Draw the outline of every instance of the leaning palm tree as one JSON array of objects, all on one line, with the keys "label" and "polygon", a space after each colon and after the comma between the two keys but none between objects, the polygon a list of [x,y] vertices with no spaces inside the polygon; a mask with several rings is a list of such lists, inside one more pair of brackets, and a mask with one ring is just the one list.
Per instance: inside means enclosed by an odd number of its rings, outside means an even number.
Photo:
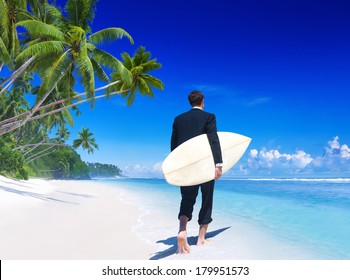
[{"label": "leaning palm tree", "polygon": [[82,130],[78,135],[79,138],[73,141],[73,148],[78,149],[76,148],[82,147],[83,149],[87,149],[89,154],[94,152],[94,148],[97,149],[98,149],[98,144],[97,146],[95,138],[92,138],[93,134],[93,133],[88,130],[90,129],[82,128]]},{"label": "leaning palm tree", "polygon": [[[129,73],[130,77],[126,79],[120,71],[111,72],[112,82],[106,86],[95,89],[95,92],[106,90],[106,93],[97,95],[92,98],[95,99],[109,97],[113,95],[121,95],[127,98],[127,103],[130,107],[134,101],[138,90],[143,95],[154,97],[153,88],[163,90],[164,88],[163,82],[159,79],[151,75],[150,72],[161,68],[163,66],[155,59],[151,59],[151,53],[146,51],[144,47],[139,47],[132,58],[128,53],[122,53],[124,71]],[[69,101],[73,103],[30,118],[34,120],[40,119],[54,113],[58,113],[86,102],[92,99],[88,97],[87,92],[73,96]],[[40,107],[38,111],[53,107],[64,103],[68,103],[68,99],[62,99]],[[77,99],[79,101],[72,102]]]},{"label": "leaning palm tree", "polygon": [[[121,94],[122,96],[127,98],[127,103],[129,106],[134,102],[137,90],[143,95],[147,95],[153,98],[153,91],[152,87],[163,90],[164,86],[161,80],[150,75],[150,71],[161,68],[161,64],[155,59],[151,59],[151,52],[146,52],[144,47],[140,47],[132,58],[126,53],[122,53],[124,72],[128,73],[129,78],[125,78],[121,72],[114,72],[111,74],[113,81],[108,85],[95,89],[96,92],[107,90],[107,93],[92,97],[88,96],[87,92],[64,99],[59,100],[43,105],[37,109],[38,114],[30,118],[29,120],[38,120],[49,116],[50,118],[46,120],[52,124],[51,119],[58,120],[59,117],[62,121],[63,116],[57,116],[63,112],[69,115],[68,109],[73,108],[77,110],[77,105],[101,98],[109,97],[113,95]],[[0,128],[2,123],[0,122]]]},{"label": "leaning palm tree", "polygon": [[26,60],[35,58],[29,70],[39,73],[42,79],[42,83],[38,91],[35,104],[27,113],[0,126],[0,135],[11,131],[23,125],[37,112],[40,107],[47,99],[55,88],[56,88],[62,83],[70,86],[70,90],[66,91],[61,96],[66,99],[71,98],[75,94],[73,88],[75,81],[74,74],[77,72],[91,102],[94,100],[95,79],[95,75],[100,79],[108,83],[109,81],[108,77],[101,65],[109,66],[119,71],[125,83],[131,83],[130,74],[124,67],[122,63],[112,55],[99,49],[97,45],[106,41],[112,41],[120,38],[127,37],[132,44],[133,38],[124,30],[120,28],[108,28],[92,34],[89,25],[94,15],[94,6],[96,1],[90,0],[68,0],[65,9],[68,17],[64,17],[60,11],[53,6],[46,4],[48,23],[35,19],[22,20],[16,25],[26,28],[28,32],[28,38],[24,38],[26,43],[24,50],[16,57],[16,62],[20,64],[24,64]]}]

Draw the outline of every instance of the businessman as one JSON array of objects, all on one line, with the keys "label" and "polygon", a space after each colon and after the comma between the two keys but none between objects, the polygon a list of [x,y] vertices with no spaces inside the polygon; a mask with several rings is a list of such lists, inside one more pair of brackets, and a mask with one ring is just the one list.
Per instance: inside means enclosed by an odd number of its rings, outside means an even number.
[{"label": "businessman", "polygon": [[210,181],[196,186],[181,187],[181,199],[180,210],[178,215],[179,223],[179,230],[177,239],[178,243],[178,253],[190,253],[190,247],[187,240],[187,224],[192,218],[193,209],[200,187],[202,195],[202,203],[198,218],[199,230],[197,245],[205,245],[208,241],[205,237],[209,224],[212,220],[213,193],[215,181],[221,177],[222,173],[222,160],[221,149],[219,139],[217,134],[216,119],[215,115],[204,111],[204,96],[200,91],[194,90],[189,94],[188,99],[192,109],[176,117],[173,124],[171,142],[171,150],[173,150],[182,143],[196,136],[203,134],[207,134],[213,157],[213,170],[208,170],[208,172],[215,172],[215,180]]}]

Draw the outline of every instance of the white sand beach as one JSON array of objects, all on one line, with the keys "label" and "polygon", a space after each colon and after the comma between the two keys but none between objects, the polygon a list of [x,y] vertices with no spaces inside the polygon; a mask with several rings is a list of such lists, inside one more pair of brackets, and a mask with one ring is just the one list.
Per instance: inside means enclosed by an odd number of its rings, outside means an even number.
[{"label": "white sand beach", "polygon": [[[148,189],[149,185],[143,186],[140,180],[134,188],[122,179],[117,184],[99,180],[75,181],[65,181],[34,179],[27,181],[13,180],[0,176],[0,259],[7,260],[153,260],[179,260],[286,259],[315,259],[319,258],[306,248],[275,239],[241,219],[227,219],[221,214],[217,213],[208,231],[207,237],[213,240],[209,246],[195,246],[198,230],[196,221],[190,223],[188,229],[188,237],[192,253],[185,255],[176,254],[178,222],[176,217],[178,204],[177,189],[170,193],[153,192]],[[172,191],[170,186],[159,186]]]},{"label": "white sand beach", "polygon": [[138,217],[142,214],[140,209],[136,206],[124,203],[117,197],[121,194],[117,189],[99,184],[95,181],[49,181],[34,179],[27,181],[16,181],[0,176],[0,259],[6,260],[25,259],[66,259],[70,260],[75,259],[85,260],[90,259],[126,259],[137,260],[148,259],[155,250],[155,245],[148,244],[139,238],[132,232],[132,228],[137,222]]}]

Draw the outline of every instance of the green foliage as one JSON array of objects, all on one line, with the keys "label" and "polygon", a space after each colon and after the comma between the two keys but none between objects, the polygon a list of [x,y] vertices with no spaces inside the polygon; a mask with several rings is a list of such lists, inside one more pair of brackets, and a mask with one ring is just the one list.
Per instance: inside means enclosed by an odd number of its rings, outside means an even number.
[{"label": "green foliage", "polygon": [[89,36],[89,41],[95,45],[100,44],[104,42],[112,42],[116,40],[116,39],[120,39],[124,37],[127,37],[132,45],[134,42],[131,36],[131,35],[124,30],[120,28],[107,28],[93,34]]},{"label": "green foliage", "polygon": [[91,31],[89,24],[91,24],[94,18],[95,14],[95,5],[97,1],[98,0],[68,0],[65,6],[65,10],[67,13],[69,17],[69,23],[73,25],[78,26],[89,32]]},{"label": "green foliage", "polygon": [[0,140],[0,173],[14,177],[18,179],[28,179],[28,173],[24,168],[24,159],[21,153],[12,149],[12,148],[5,144],[5,143],[1,138]]},{"label": "green foliage", "polygon": [[[113,41],[126,37],[133,44],[133,39],[126,31],[121,28],[107,28],[92,34],[90,25],[94,17],[96,0],[68,0],[64,8],[65,14],[53,6],[45,2],[45,9],[36,9],[41,13],[34,13],[31,19],[24,19],[15,24],[28,30],[21,42],[23,47],[20,53],[16,54],[16,63],[23,64],[29,57],[35,57],[35,63],[31,66],[30,70],[39,74],[43,82],[42,83],[39,90],[36,103],[41,104],[55,88],[62,83],[67,85],[67,79],[70,75],[79,77],[82,84],[92,105],[94,105],[95,89],[95,76],[108,83],[109,79],[101,66],[105,66],[113,65],[113,70],[119,70],[123,76],[127,75],[126,70],[120,66],[121,62],[114,58],[111,63],[109,62],[105,65],[106,59],[106,54],[103,60],[98,52],[98,47],[94,45]],[[95,52],[99,58],[95,59]],[[5,53],[2,59],[6,60]],[[72,89],[74,84],[69,83]],[[110,53],[109,57],[114,57]]]},{"label": "green foliage", "polygon": [[95,141],[95,138],[91,137],[93,136],[93,133],[88,130],[90,129],[82,128],[82,133],[81,131],[78,135],[79,137],[80,138],[73,141],[73,147],[76,149],[80,147],[84,148],[82,149],[87,149],[89,154],[94,152],[94,148],[98,150],[98,146]]},{"label": "green foliage", "polygon": [[45,23],[39,20],[25,20],[18,23],[17,22],[17,26],[21,26],[25,28],[30,32],[32,36],[38,37],[42,36],[46,36],[47,39],[52,40],[59,41],[63,41],[65,37],[64,33],[60,31],[60,29],[52,25],[48,24]]},{"label": "green foliage", "polygon": [[[69,124],[73,126],[72,111],[79,112],[76,105],[89,101],[93,106],[95,97],[95,77],[109,84],[113,78],[115,86],[108,88],[100,97],[120,94],[127,99],[127,104],[131,105],[135,98],[136,92],[153,97],[153,88],[164,89],[162,81],[150,75],[150,71],[159,69],[161,65],[141,46],[132,58],[126,53],[122,53],[123,63],[112,54],[102,50],[99,46],[125,37],[133,44],[133,38],[122,28],[111,27],[92,33],[91,24],[94,18],[97,0],[67,0],[64,10],[55,7],[55,1],[41,0],[0,0],[0,72],[3,66],[13,72],[8,78],[0,77],[0,136],[0,172],[26,180],[27,175],[60,179],[88,178],[89,171],[96,176],[119,176],[122,170],[112,165],[95,164],[91,171],[74,150],[65,146],[69,133],[65,128]],[[90,130],[84,128],[73,143],[73,147],[87,149],[89,154],[99,147]],[[83,85],[85,93],[77,96],[75,85],[79,82]],[[34,78],[40,78],[40,84],[34,88]],[[48,137],[57,130],[57,138]],[[27,31],[20,34],[16,31],[23,29]],[[32,95],[28,99],[25,95]],[[109,76],[110,71],[114,72]]]},{"label": "green foliage", "polygon": [[[163,90],[164,88],[162,81],[149,74],[150,71],[161,69],[162,65],[155,59],[151,59],[151,52],[146,51],[144,47],[139,47],[135,54],[133,58],[127,53],[122,53],[123,63],[120,62],[127,71],[120,71],[121,66],[120,65],[118,71],[111,74],[113,81],[121,81],[109,89],[112,91],[120,91],[123,97],[127,99],[127,104],[128,106],[132,105],[134,101],[136,96],[136,92],[139,91],[142,95],[146,95],[152,98],[154,95],[152,87]],[[130,73],[132,81],[130,86],[129,77],[126,77],[122,74],[126,72]]]},{"label": "green foliage", "polygon": [[71,148],[61,148],[56,151],[44,157],[40,158],[29,164],[29,166],[34,174],[34,176],[50,178],[57,179],[89,179],[89,169],[87,165],[82,161],[80,155],[75,151]]},{"label": "green foliage", "polygon": [[17,17],[13,15],[15,15],[19,9],[23,8],[22,1],[8,0],[9,1],[1,0],[0,3],[0,34],[1,42],[0,47],[1,51],[0,58],[0,63],[6,63],[12,71],[14,64],[8,59],[14,58],[20,49],[17,31],[16,26]]},{"label": "green foliage", "polygon": [[100,177],[106,178],[120,176],[122,176],[122,170],[120,169],[116,166],[111,164],[91,163],[86,163],[88,167],[90,172],[90,176],[93,178],[102,178]]}]

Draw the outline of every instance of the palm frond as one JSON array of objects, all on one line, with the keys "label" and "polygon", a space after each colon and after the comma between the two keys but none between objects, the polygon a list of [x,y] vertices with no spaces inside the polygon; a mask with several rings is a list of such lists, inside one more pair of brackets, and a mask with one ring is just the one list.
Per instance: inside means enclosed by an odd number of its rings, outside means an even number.
[{"label": "palm frond", "polygon": [[126,37],[127,37],[132,45],[134,43],[133,39],[130,34],[123,29],[121,28],[106,28],[90,35],[88,38],[91,43],[96,45],[101,44],[107,42],[112,42],[118,39],[120,39]]},{"label": "palm frond", "polygon": [[8,66],[10,70],[14,69],[14,65],[11,58],[6,46],[3,41],[1,37],[0,38],[0,63],[2,62]]},{"label": "palm frond", "polygon": [[147,83],[158,89],[163,90],[164,90],[164,85],[162,81],[160,79],[156,78],[153,76],[147,74],[143,74],[142,77]]},{"label": "palm frond", "polygon": [[107,97],[112,91],[115,95],[115,93],[119,93],[122,97],[126,97],[130,92],[131,90],[131,86],[122,81],[121,77],[120,77],[119,73],[114,72],[114,73],[111,74],[112,79],[115,81],[119,81],[119,82],[111,86],[107,89]]},{"label": "palm frond", "polygon": [[95,15],[95,4],[98,0],[68,0],[64,8],[67,13],[70,20],[72,24],[78,26],[82,28],[87,32],[91,32],[89,25],[93,20]]},{"label": "palm frond", "polygon": [[[71,44],[72,43],[77,44],[77,41],[80,45],[80,48],[81,47],[85,48],[83,50],[84,52],[87,48],[86,43],[87,45],[86,38],[86,33],[84,29],[78,26],[73,26],[71,25],[70,24],[68,34],[69,32],[69,38],[68,38]],[[86,44],[83,46],[81,46],[82,45],[80,44]]]},{"label": "palm frond", "polygon": [[35,16],[34,16],[27,11],[25,10],[21,11],[18,11],[18,21],[29,20],[34,20],[36,19]]},{"label": "palm frond", "polygon": [[[58,55],[54,55],[50,53],[45,54],[44,52],[44,54],[40,54],[40,56],[36,56],[35,59],[32,64],[31,63],[27,69],[27,71],[31,73],[35,72],[39,74],[40,77],[44,76],[44,73],[50,68],[52,64],[54,64],[57,59],[60,56]],[[20,61],[21,62],[16,62],[16,64],[21,65],[22,62]]]},{"label": "palm frond", "polygon": [[0,0],[0,35],[2,38],[6,46],[7,45],[8,45],[10,40],[8,34],[8,32],[6,32],[8,29],[10,25],[10,21],[9,14],[8,6],[5,0]]},{"label": "palm frond", "polygon": [[44,6],[46,14],[47,14],[47,23],[52,24],[58,28],[62,31],[66,31],[67,30],[69,25],[67,21],[60,10],[53,6],[47,3]]},{"label": "palm frond", "polygon": [[127,52],[125,52],[121,54],[122,58],[124,62],[123,62],[125,67],[130,70],[133,68],[133,61],[130,56]]},{"label": "palm frond", "polygon": [[22,40],[23,47],[25,48],[36,44],[42,42],[41,38],[34,39],[26,38],[28,39]]},{"label": "palm frond", "polygon": [[88,42],[87,43],[87,49],[89,53],[93,53],[94,51],[97,47],[94,45]]},{"label": "palm frond", "polygon": [[134,103],[136,95],[136,87],[134,87],[130,90],[130,94],[128,95],[127,102],[127,106],[131,106]]},{"label": "palm frond", "polygon": [[44,20],[45,16],[45,7],[47,0],[42,1],[34,0],[27,0],[29,6],[31,11],[32,17],[32,19],[36,18],[37,19]]},{"label": "palm frond", "polygon": [[43,83],[42,84],[39,89],[38,94],[38,98],[42,98],[40,97],[47,92],[50,92],[54,87],[61,79],[69,67],[70,62],[71,64],[68,51],[62,54],[55,62],[50,68],[48,68],[45,74]]},{"label": "palm frond", "polygon": [[24,20],[26,21],[21,21],[16,25],[26,28],[31,36],[34,36],[34,38],[39,37],[45,37],[45,38],[57,41],[63,41],[65,36],[63,32],[62,32],[56,27],[52,25],[48,24],[45,23],[38,20]]},{"label": "palm frond", "polygon": [[61,81],[58,85],[59,98],[62,99],[66,100],[69,103],[71,103],[72,98],[76,95],[76,92],[74,90],[75,81],[73,73],[73,69],[72,65],[70,65],[65,74],[62,78]]},{"label": "palm frond", "polygon": [[[94,90],[95,86],[94,75],[94,69],[91,61],[89,58],[86,54],[78,54],[80,55],[76,58],[78,67],[77,69],[81,77],[81,80],[85,90],[86,90],[88,98],[93,98],[95,94]],[[93,106],[93,103],[90,104]]]},{"label": "palm frond", "polygon": [[17,54],[20,50],[20,45],[16,28],[17,27],[13,24],[11,27],[11,54]]},{"label": "palm frond", "polygon": [[153,59],[145,63],[142,63],[143,68],[145,73],[162,68],[162,63],[161,65],[158,61],[157,63],[157,59]]},{"label": "palm frond", "polygon": [[76,149],[80,147],[83,141],[81,140],[83,139],[75,139],[73,142],[73,148]]},{"label": "palm frond", "polygon": [[134,77],[137,76],[141,75],[143,72],[143,67],[141,66],[136,66],[131,69],[131,73],[132,73]]},{"label": "palm frond", "polygon": [[22,10],[26,9],[27,1],[28,0],[17,0],[17,8],[21,10]]},{"label": "palm frond", "polygon": [[107,83],[109,83],[110,82],[108,76],[104,70],[97,61],[93,58],[90,59],[93,66],[94,71],[98,79]]},{"label": "palm frond", "polygon": [[144,52],[145,52],[145,48],[142,46],[138,48],[134,55],[133,60],[134,65],[139,65],[143,63],[144,62],[146,62],[146,60],[143,60]]},{"label": "palm frond", "polygon": [[[118,59],[111,54],[98,48],[94,47],[91,54],[98,63],[104,66],[106,66],[114,70],[117,70],[118,68]],[[93,45],[89,44],[88,45],[90,49],[91,49]]]},{"label": "palm frond", "polygon": [[147,95],[153,98],[153,92],[151,88],[147,83],[142,77],[139,77],[138,80],[138,86],[139,90],[142,95]]},{"label": "palm frond", "polygon": [[123,65],[123,63],[118,60],[117,63],[117,70],[120,76],[121,81],[128,87],[131,86],[133,79],[132,73]]},{"label": "palm frond", "polygon": [[74,120],[71,114],[68,109],[64,110],[63,109],[62,114],[63,116],[70,126],[71,124],[72,128],[74,124]]},{"label": "palm frond", "polygon": [[22,62],[26,60],[30,57],[38,55],[39,56],[46,56],[51,55],[56,56],[62,53],[66,47],[66,46],[63,42],[59,41],[49,41],[45,42],[41,42],[34,45],[30,46],[22,51],[16,58],[16,62]]}]

